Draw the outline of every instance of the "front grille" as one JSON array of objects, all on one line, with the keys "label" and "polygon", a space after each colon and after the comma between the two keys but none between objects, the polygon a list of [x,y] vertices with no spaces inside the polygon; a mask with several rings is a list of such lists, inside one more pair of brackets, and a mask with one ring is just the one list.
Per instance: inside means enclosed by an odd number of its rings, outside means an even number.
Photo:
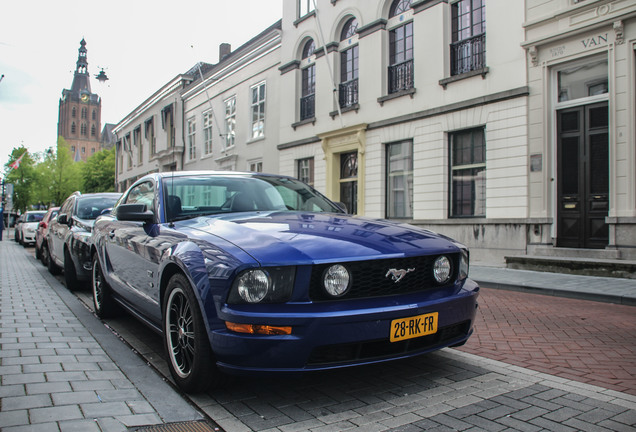
[{"label": "front grille", "polygon": [[[369,298],[393,295],[408,294],[440,286],[434,279],[432,269],[435,260],[439,255],[388,259],[341,263],[348,269],[352,276],[352,285],[350,289],[344,296],[336,300]],[[312,301],[324,301],[335,300],[324,291],[322,284],[322,276],[325,270],[333,264],[314,265],[312,272],[310,286],[310,297]],[[445,254],[451,260],[451,282],[457,278],[459,265],[459,254]],[[405,274],[399,282],[395,282],[391,276],[387,274],[390,269],[404,270],[415,269]]]},{"label": "front grille", "polygon": [[441,328],[434,334],[392,343],[388,338],[384,339],[347,344],[331,345],[317,347],[312,353],[308,361],[308,365],[321,365],[376,360],[394,357],[447,345],[458,339],[467,337],[470,330],[470,321],[465,321],[457,324]]}]

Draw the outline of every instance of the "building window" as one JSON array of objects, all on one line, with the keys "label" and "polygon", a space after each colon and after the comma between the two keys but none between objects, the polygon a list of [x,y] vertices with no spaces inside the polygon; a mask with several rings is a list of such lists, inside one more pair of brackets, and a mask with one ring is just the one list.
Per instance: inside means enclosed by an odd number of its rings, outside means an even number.
[{"label": "building window", "polygon": [[86,119],[87,117],[87,108],[83,107],[85,108],[82,108],[81,113],[81,117],[82,119]]},{"label": "building window", "polygon": [[484,217],[486,212],[486,150],[484,128],[470,130],[453,133],[449,135],[450,143],[451,168],[450,195],[450,217]]},{"label": "building window", "polygon": [[263,164],[262,160],[258,160],[254,161],[250,161],[249,163],[249,167],[248,167],[250,172],[262,172],[263,170]]},{"label": "building window", "polygon": [[72,107],[71,113],[72,117],[72,118],[76,118],[76,107]]},{"label": "building window", "polygon": [[95,125],[92,125],[91,128],[91,136],[95,137],[96,133],[96,130]]},{"label": "building window", "polygon": [[96,112],[94,109],[92,112],[92,120],[96,120]]},{"label": "building window", "polygon": [[412,218],[413,214],[413,153],[411,140],[397,143],[387,144],[386,149],[386,215],[389,218]]},{"label": "building window", "polygon": [[81,152],[83,156],[86,152],[85,149],[85,148],[86,147],[81,147]]},{"label": "building window", "polygon": [[76,133],[76,125],[74,121],[71,125],[71,133],[74,134]]},{"label": "building window", "polygon": [[80,130],[81,135],[86,135],[87,133],[87,127],[86,123],[82,123],[81,126],[81,132]]},{"label": "building window", "polygon": [[72,152],[74,155],[75,151],[75,147],[76,146],[72,145],[70,147],[71,154]]},{"label": "building window", "polygon": [[204,145],[204,154],[212,154],[212,111],[209,111],[203,114],[203,123]]},{"label": "building window", "polygon": [[138,127],[133,131],[133,144],[137,149],[138,161],[138,165],[142,165],[143,161],[143,144],[141,140],[141,129],[142,128]]},{"label": "building window", "polygon": [[266,89],[265,83],[263,82],[251,88],[251,100],[252,122],[252,138],[256,138],[264,136],[265,107]]},{"label": "building window", "polygon": [[301,18],[310,13],[314,11],[314,5],[313,0],[298,0],[298,18]]},{"label": "building window", "polygon": [[340,201],[344,203],[347,209],[350,214],[357,214],[357,204],[358,184],[357,180],[358,172],[358,151],[340,154]]},{"label": "building window", "polygon": [[154,123],[153,118],[151,118],[145,122],[145,136],[149,143],[150,150],[150,154],[153,155],[157,153],[156,145],[156,141],[154,127]]},{"label": "building window", "polygon": [[339,86],[339,103],[341,108],[345,108],[358,103],[358,44],[350,47],[347,45],[356,34],[358,23],[356,18],[350,18],[343,28],[341,35],[341,43],[345,48],[340,52],[341,62],[341,82]]},{"label": "building window", "polygon": [[121,173],[123,172],[123,149],[122,142],[121,140],[117,142],[116,149],[117,156],[118,162],[118,172]]},{"label": "building window", "polygon": [[457,75],[485,68],[485,55],[486,51],[485,32],[485,9],[484,0],[461,0],[451,5],[452,26],[451,30],[452,34],[451,53],[451,75]]},{"label": "building window", "polygon": [[298,172],[297,178],[301,181],[313,187],[314,181],[314,157],[297,160],[297,174]]},{"label": "building window", "polygon": [[[390,30],[389,35],[389,57],[388,80],[388,93],[390,94],[409,89],[414,88],[413,52],[413,23],[409,22]],[[390,18],[400,15],[410,9],[411,0],[395,0],[390,11]]]},{"label": "building window", "polygon": [[300,121],[315,118],[315,86],[316,80],[315,67],[315,63],[312,62],[312,57],[314,54],[315,48],[315,44],[313,40],[309,40],[305,45],[303,51],[303,60],[307,61],[309,65],[302,69],[301,97],[300,102]]},{"label": "building window", "polygon": [[608,63],[606,58],[601,58],[597,59],[587,59],[583,62],[577,63],[557,72],[558,90],[558,102],[564,102],[596,96],[603,95],[608,93]]},{"label": "building window", "polygon": [[225,147],[226,149],[234,146],[235,142],[235,132],[236,122],[236,97],[234,96],[225,101]]},{"label": "building window", "polygon": [[192,118],[187,121],[187,133],[188,155],[188,160],[196,160],[196,122],[194,118]]}]

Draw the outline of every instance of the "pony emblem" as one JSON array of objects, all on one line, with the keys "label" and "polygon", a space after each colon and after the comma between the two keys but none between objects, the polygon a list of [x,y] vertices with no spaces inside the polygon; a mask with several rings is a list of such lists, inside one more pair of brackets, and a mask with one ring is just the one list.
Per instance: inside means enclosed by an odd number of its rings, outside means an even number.
[{"label": "pony emblem", "polygon": [[391,276],[392,280],[396,283],[400,282],[405,276],[407,273],[415,271],[415,268],[410,268],[408,269],[389,269],[385,276],[386,277],[387,277]]}]

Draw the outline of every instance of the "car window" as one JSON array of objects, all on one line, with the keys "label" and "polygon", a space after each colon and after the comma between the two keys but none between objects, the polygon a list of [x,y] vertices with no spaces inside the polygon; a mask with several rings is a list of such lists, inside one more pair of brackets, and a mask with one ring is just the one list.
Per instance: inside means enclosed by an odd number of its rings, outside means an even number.
[{"label": "car window", "polygon": [[29,222],[38,222],[42,220],[44,215],[43,213],[29,213],[28,215],[27,213],[26,221]]},{"label": "car window", "polygon": [[78,199],[76,217],[83,219],[94,220],[106,210],[113,207],[119,196],[101,196],[85,196]]},{"label": "car window", "polygon": [[63,204],[60,210],[61,215],[62,214],[72,214],[73,210],[74,198],[73,196],[68,198],[67,199]]},{"label": "car window", "polygon": [[154,199],[154,188],[152,182],[144,182],[132,188],[128,194],[125,203],[127,204],[131,204],[135,203],[140,204],[146,204],[149,209],[153,209]]},{"label": "car window", "polygon": [[284,211],[341,212],[331,202],[305,184],[290,178],[267,176],[179,176],[164,182],[164,189],[166,216],[169,220],[175,220],[211,214],[257,211]]}]

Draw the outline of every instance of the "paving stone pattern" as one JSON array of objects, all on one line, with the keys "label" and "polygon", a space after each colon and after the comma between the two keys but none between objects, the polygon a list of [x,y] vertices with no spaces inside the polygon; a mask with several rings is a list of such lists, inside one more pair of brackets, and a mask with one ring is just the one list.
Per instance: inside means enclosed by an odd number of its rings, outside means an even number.
[{"label": "paving stone pattern", "polygon": [[636,395],[636,307],[563,298],[509,291],[481,288],[475,334],[461,350],[493,359],[570,379]]},{"label": "paving stone pattern", "polygon": [[[125,431],[134,426],[163,423],[162,418],[154,407],[113,361],[78,318],[38,271],[35,260],[27,260],[23,247],[8,242],[6,238],[0,245],[0,430],[5,432],[24,431]],[[79,307],[83,308],[72,295]]]}]

